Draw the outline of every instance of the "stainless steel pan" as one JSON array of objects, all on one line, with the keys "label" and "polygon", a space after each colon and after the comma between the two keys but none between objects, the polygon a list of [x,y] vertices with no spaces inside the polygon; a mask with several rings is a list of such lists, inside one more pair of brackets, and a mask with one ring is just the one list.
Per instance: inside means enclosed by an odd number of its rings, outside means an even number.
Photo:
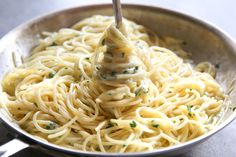
[{"label": "stainless steel pan", "polygon": [[[34,137],[18,127],[7,115],[2,108],[0,111],[0,116],[4,124],[12,133],[16,139],[0,147],[0,152],[3,154],[11,154],[24,148],[29,147],[35,147],[46,150],[60,156],[64,155],[89,156],[131,156],[135,157],[140,156],[154,156],[159,155],[163,156],[172,155],[176,155],[188,150],[193,146],[204,141],[211,136],[216,133],[230,123],[236,116],[236,111],[231,110],[236,106],[236,90],[232,89],[230,93],[229,86],[235,86],[236,82],[233,81],[236,77],[236,45],[234,40],[228,35],[220,29],[213,25],[185,14],[161,8],[156,7],[128,4],[130,5],[123,5],[123,13],[125,17],[149,28],[161,35],[168,35],[185,41],[187,44],[183,45],[183,48],[192,53],[192,58],[196,64],[201,61],[209,61],[214,64],[221,64],[217,74],[217,79],[223,87],[225,91],[229,92],[229,98],[232,103],[227,112],[223,117],[222,123],[213,130],[206,134],[188,142],[171,147],[150,152],[123,154],[112,154],[85,152],[61,147],[41,140]],[[34,19],[18,27],[3,37],[0,42],[0,78],[6,72],[13,68],[12,52],[16,53],[15,57],[20,65],[21,56],[28,56],[32,47],[36,45],[38,41],[38,35],[43,31],[56,31],[61,28],[66,27],[70,27],[78,21],[82,19],[95,14],[112,15],[112,6],[107,4],[108,5],[95,5],[72,8],[53,13]],[[9,145],[14,145],[14,149],[9,150]]]}]

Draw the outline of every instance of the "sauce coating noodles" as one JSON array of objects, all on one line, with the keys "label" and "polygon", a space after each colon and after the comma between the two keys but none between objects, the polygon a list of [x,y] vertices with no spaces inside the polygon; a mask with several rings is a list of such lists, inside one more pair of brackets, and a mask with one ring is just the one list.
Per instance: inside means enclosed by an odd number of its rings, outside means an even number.
[{"label": "sauce coating noodles", "polygon": [[6,74],[2,81],[1,105],[22,128],[31,134],[52,143],[65,147],[87,151],[114,152],[134,152],[149,151],[183,143],[206,133],[217,124],[216,114],[220,112],[224,99],[224,95],[219,84],[213,79],[216,74],[213,66],[206,62],[200,64],[194,69],[188,62],[188,53],[181,49],[181,41],[170,38],[160,38],[148,29],[131,21],[124,19],[124,23],[119,30],[113,24],[113,17],[95,15],[79,22],[71,28],[60,29],[57,33],[43,32],[44,37],[33,51],[31,56],[24,59],[24,63]]}]

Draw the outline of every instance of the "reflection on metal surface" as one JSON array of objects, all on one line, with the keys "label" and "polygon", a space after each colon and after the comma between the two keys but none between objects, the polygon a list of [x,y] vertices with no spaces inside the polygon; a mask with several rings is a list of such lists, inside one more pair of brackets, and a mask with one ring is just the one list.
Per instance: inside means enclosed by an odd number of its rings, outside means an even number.
[{"label": "reflection on metal surface", "polygon": [[17,139],[14,139],[9,142],[5,144],[0,147],[0,153],[1,157],[7,157],[16,153],[17,152],[26,148],[30,146],[29,145]]},{"label": "reflection on metal surface", "polygon": [[[226,34],[220,30],[209,24],[194,18],[168,10],[164,9],[147,6],[131,5],[123,5],[123,13],[124,17],[146,26],[161,35],[172,36],[187,42],[187,45],[183,48],[194,55],[191,56],[195,63],[202,61],[209,61],[214,64],[221,64],[219,69],[218,69],[216,78],[224,88],[225,92],[227,90],[227,86],[232,82],[232,78],[236,77],[236,46],[233,40]],[[32,21],[19,27],[4,37],[0,42],[0,79],[4,73],[13,68],[12,59],[12,55],[11,55],[13,48],[20,51],[16,51],[17,56],[28,56],[31,48],[37,44],[38,40],[37,36],[43,31],[55,31],[63,27],[67,27],[71,26],[78,21],[84,18],[95,14],[112,15],[112,5],[92,5],[94,6],[79,7],[66,10],[51,14]],[[210,132],[200,137],[186,143],[179,145],[149,152],[126,154],[108,154],[85,152],[70,149],[61,147],[42,141],[23,131],[5,117],[0,110],[0,116],[8,126],[18,133],[51,150],[64,153],[88,156],[126,156],[163,155],[178,154],[203,141],[230,123],[236,117],[236,112],[229,111],[225,114],[219,127],[216,128]],[[229,96],[230,101],[236,102],[236,92],[234,89]]]}]

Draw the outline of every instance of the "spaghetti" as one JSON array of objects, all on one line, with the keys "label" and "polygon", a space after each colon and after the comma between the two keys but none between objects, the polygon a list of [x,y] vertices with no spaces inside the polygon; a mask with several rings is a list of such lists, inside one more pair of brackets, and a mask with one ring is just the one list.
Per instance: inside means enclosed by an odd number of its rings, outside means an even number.
[{"label": "spaghetti", "polygon": [[31,56],[24,59],[24,63],[6,74],[2,81],[1,105],[18,124],[23,129],[35,136],[55,144],[66,147],[86,151],[115,152],[133,152],[148,151],[167,147],[188,141],[208,132],[217,124],[217,115],[222,108],[224,96],[220,86],[214,79],[215,74],[214,67],[207,63],[201,63],[194,69],[188,62],[188,53],[182,50],[180,41],[168,37],[160,38],[152,32],[144,27],[133,22],[125,19],[121,28],[117,29],[113,24],[113,17],[96,15],[78,22],[72,28],[60,29],[57,33],[43,32],[44,37],[33,51]]}]

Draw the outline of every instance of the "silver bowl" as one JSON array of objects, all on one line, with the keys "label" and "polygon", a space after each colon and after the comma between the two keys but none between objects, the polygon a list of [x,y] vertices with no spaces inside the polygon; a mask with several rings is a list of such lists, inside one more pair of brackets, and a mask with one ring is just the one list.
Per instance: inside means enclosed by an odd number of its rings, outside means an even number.
[{"label": "silver bowl", "polygon": [[[204,141],[211,136],[216,133],[230,123],[236,116],[236,111],[231,110],[235,107],[236,99],[236,91],[234,88],[236,81],[234,81],[236,74],[236,45],[234,40],[222,30],[206,22],[184,14],[162,8],[139,5],[125,4],[123,7],[123,15],[127,18],[145,26],[156,32],[158,35],[165,36],[170,36],[185,41],[187,44],[182,47],[184,49],[192,54],[192,58],[195,63],[203,61],[208,61],[214,64],[221,64],[216,78],[226,92],[228,92],[231,103],[229,109],[223,116],[223,122],[211,131],[197,138],[185,143],[149,152],[120,154],[115,153],[107,154],[109,153],[86,152],[62,147],[43,141],[34,137],[21,129],[8,117],[3,109],[0,109],[0,116],[6,126],[17,139],[9,143],[12,144],[21,141],[21,144],[46,150],[55,154],[63,155],[98,156],[128,156],[132,157],[143,156],[154,156],[159,155],[163,156],[174,155],[185,152],[193,146]],[[38,35],[43,31],[56,31],[64,27],[69,27],[81,20],[92,15],[98,14],[105,15],[112,15],[112,7],[109,3],[105,5],[95,5],[72,8],[45,15],[30,21],[16,28],[3,37],[0,42],[0,78],[5,73],[14,67],[13,58],[20,64],[21,56],[25,57],[29,55],[31,50],[38,42]],[[11,151],[6,148],[6,152]],[[12,56],[14,51],[16,55]]]}]

